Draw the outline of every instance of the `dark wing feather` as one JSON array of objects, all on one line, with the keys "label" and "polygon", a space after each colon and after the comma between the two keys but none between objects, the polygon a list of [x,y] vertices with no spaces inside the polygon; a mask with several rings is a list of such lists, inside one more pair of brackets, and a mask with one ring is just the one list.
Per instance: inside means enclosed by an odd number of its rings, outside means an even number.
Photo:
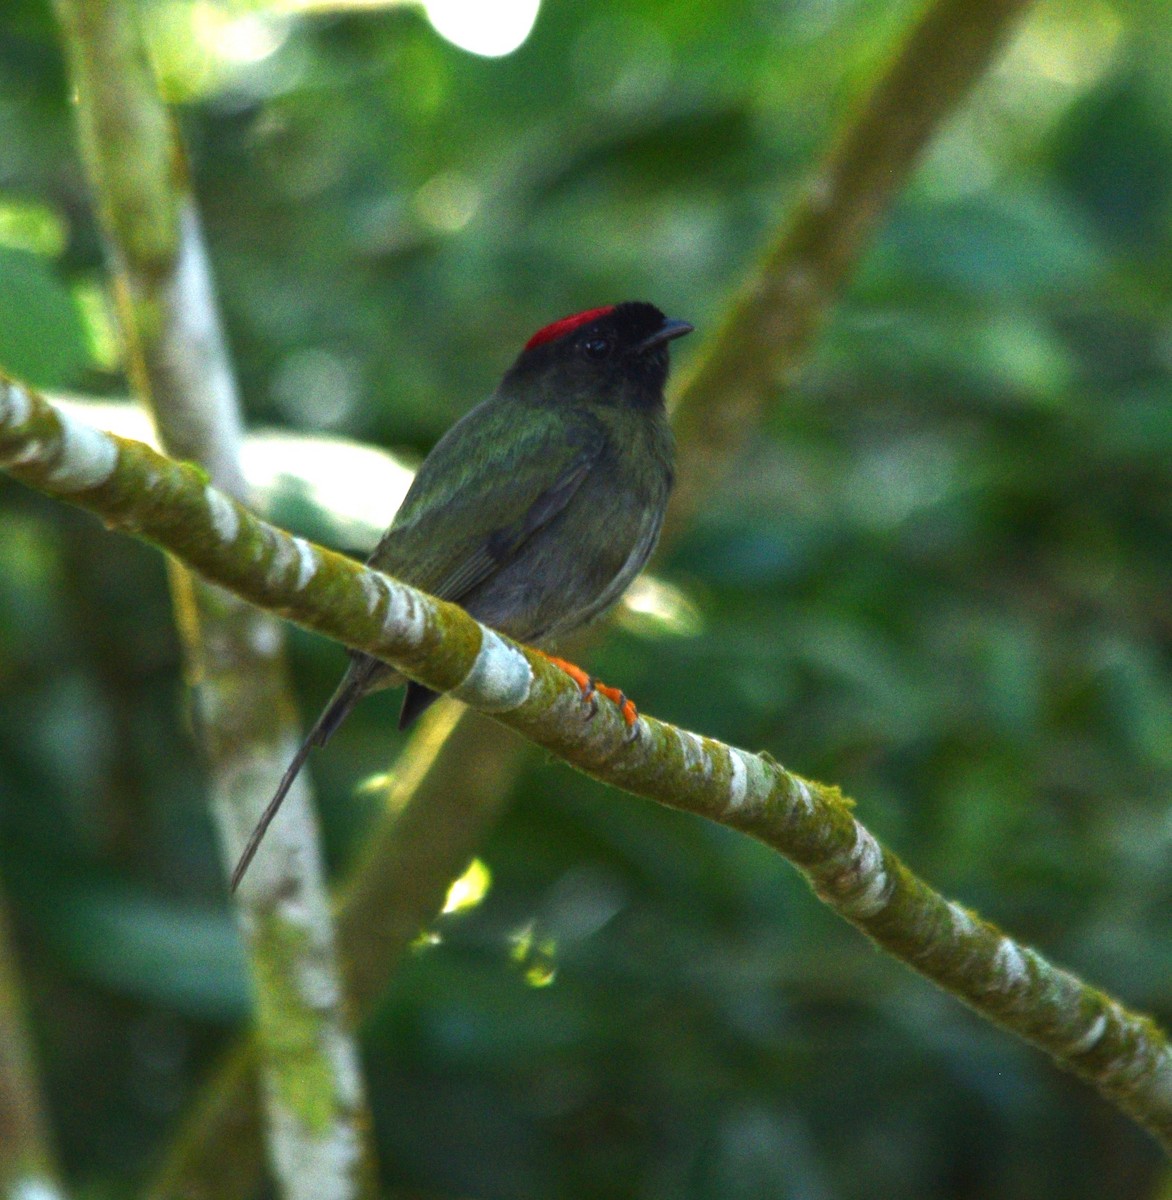
[{"label": "dark wing feather", "polygon": [[390,529],[371,556],[370,564],[444,599],[457,601],[487,580],[516,554],[523,544],[565,508],[600,456],[606,442],[603,430],[590,417],[574,416],[569,420],[551,410],[495,401],[480,406],[450,430],[423,464]]},{"label": "dark wing feather", "polygon": [[[528,539],[566,508],[605,448],[605,431],[590,417],[560,414],[495,399],[477,408],[449,431],[424,462],[390,529],[370,557],[370,564],[443,599],[457,602],[487,581],[516,554]],[[401,730],[411,724],[438,696],[418,683],[409,681],[399,721]]]},{"label": "dark wing feather", "polygon": [[[456,601],[492,577],[539,530],[565,508],[605,448],[605,432],[593,419],[495,398],[476,408],[448,431],[422,465],[392,525],[368,560],[371,565],[443,598]],[[235,889],[312,746],[323,744],[364,694],[402,679],[390,667],[365,654],[352,651],[350,666],[337,692],[307,736],[251,836],[231,879]],[[427,688],[409,683],[399,727],[409,724],[436,697]]]},{"label": "dark wing feather", "polygon": [[537,497],[519,520],[495,530],[469,553],[453,565],[449,573],[434,585],[433,593],[441,598],[456,601],[490,578],[499,567],[509,560],[529,537],[546,524],[563,509],[586,477],[594,461],[592,456],[581,456],[569,463],[555,482]]}]

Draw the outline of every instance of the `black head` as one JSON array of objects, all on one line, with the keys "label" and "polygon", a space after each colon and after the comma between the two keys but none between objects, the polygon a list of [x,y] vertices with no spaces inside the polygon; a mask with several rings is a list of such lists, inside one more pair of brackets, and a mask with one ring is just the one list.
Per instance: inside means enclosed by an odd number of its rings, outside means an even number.
[{"label": "black head", "polygon": [[538,388],[542,401],[648,406],[662,403],[668,368],[668,342],[692,331],[690,323],[666,318],[656,306],[642,302],[627,302],[576,314],[548,325],[532,336],[505,378],[508,386]]}]

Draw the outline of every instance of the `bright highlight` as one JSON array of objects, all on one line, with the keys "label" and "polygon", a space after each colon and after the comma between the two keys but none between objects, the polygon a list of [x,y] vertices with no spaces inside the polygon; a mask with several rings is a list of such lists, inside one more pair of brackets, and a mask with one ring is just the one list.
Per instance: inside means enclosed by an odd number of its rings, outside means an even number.
[{"label": "bright highlight", "polygon": [[437,33],[458,47],[483,57],[499,57],[512,53],[524,43],[534,26],[541,0],[423,0],[423,7],[429,21]]},{"label": "bright highlight", "polygon": [[491,873],[486,865],[478,859],[473,859],[465,873],[450,886],[442,912],[446,914],[467,910],[476,906],[484,899],[491,885]]}]

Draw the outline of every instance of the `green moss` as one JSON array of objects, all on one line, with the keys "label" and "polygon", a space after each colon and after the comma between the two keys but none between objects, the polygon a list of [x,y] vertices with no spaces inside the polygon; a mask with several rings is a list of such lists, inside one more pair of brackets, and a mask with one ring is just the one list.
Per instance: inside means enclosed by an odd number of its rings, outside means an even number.
[{"label": "green moss", "polygon": [[315,953],[308,933],[271,912],[261,919],[250,949],[256,984],[259,1035],[265,1050],[264,1061],[279,1100],[309,1131],[321,1136],[328,1132],[338,1110],[337,1088],[328,1055],[321,1043],[323,1016],[299,990],[305,964]]}]

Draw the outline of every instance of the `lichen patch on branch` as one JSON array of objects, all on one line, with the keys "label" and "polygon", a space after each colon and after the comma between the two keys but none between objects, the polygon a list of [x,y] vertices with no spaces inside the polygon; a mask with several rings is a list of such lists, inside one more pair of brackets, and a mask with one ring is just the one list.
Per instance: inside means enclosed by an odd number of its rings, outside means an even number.
[{"label": "lichen patch on branch", "polygon": [[872,835],[856,821],[854,842],[848,849],[841,851],[822,864],[812,873],[819,893],[833,899],[836,907],[858,918],[872,917],[886,906],[892,894],[893,882],[885,867],[882,849]]},{"label": "lichen patch on branch", "polygon": [[1093,1020],[1084,1034],[1068,1046],[1067,1053],[1073,1055],[1085,1054],[1094,1048],[1102,1038],[1107,1028],[1107,1016],[1103,1013],[1099,1013]]},{"label": "lichen patch on branch", "polygon": [[729,787],[729,795],[727,807],[728,811],[736,811],[744,805],[748,788],[748,775],[745,760],[735,748],[731,748],[729,752],[729,766],[730,770]]},{"label": "lichen patch on branch", "polygon": [[365,601],[367,614],[373,616],[384,593],[380,585],[380,576],[372,572],[367,572],[360,577],[358,582]]},{"label": "lichen patch on branch", "polygon": [[295,536],[292,540],[297,553],[298,566],[297,583],[298,590],[303,590],[311,582],[317,571],[319,562],[316,550],[303,538]]},{"label": "lichen patch on branch", "polygon": [[[140,444],[110,437],[108,451],[93,451],[106,434],[67,435],[55,410],[34,394],[13,399],[14,387],[0,377],[0,459],[23,481],[64,498],[165,548],[179,560],[246,600],[281,612],[302,625],[384,659],[434,690],[451,689],[474,705],[500,714],[500,719],[604,782],[743,829],[798,864],[830,906],[905,963],[1086,1078],[1163,1142],[1172,1147],[1172,1064],[1163,1035],[1151,1020],[1131,1011],[940,895],[915,877],[860,824],[837,788],[804,780],[771,760],[648,718],[645,736],[633,747],[616,720],[570,724],[583,710],[579,689],[567,675],[477,623],[460,609],[321,549],[312,587],[296,587],[305,562],[293,539],[239,508],[240,535],[231,544],[207,537],[209,502],[203,477]],[[68,444],[81,463],[111,460],[111,485],[77,492],[53,477]]]},{"label": "lichen patch on branch", "polygon": [[764,765],[759,757],[731,746],[728,751],[730,768],[728,802],[725,810],[731,817],[748,816],[759,812],[771,790],[771,783]]},{"label": "lichen patch on branch", "polygon": [[713,765],[709,756],[703,740],[697,735],[689,731],[676,728],[674,732],[680,747],[684,766],[687,771],[701,774],[706,778],[711,777],[713,770]]},{"label": "lichen patch on branch", "polygon": [[413,646],[421,645],[427,629],[427,607],[419,601],[414,593],[381,574],[375,574],[376,584],[388,595],[383,624],[384,631]]},{"label": "lichen patch on branch", "polygon": [[533,680],[533,673],[524,655],[490,629],[484,628],[479,652],[465,678],[450,691],[452,695],[485,711],[500,712],[517,708],[528,699]]},{"label": "lichen patch on branch", "polygon": [[234,541],[239,531],[239,518],[234,503],[220,491],[209,485],[205,489],[205,497],[211,522],[216,533],[226,544]]},{"label": "lichen patch on branch", "polygon": [[947,905],[951,936],[959,941],[966,942],[972,938],[978,927],[978,919],[962,906],[951,900]]},{"label": "lichen patch on branch", "polygon": [[1028,966],[1024,949],[1008,937],[1002,937],[993,956],[993,965],[996,973],[995,986],[998,990],[1007,993],[1023,985],[1028,979]]},{"label": "lichen patch on branch", "polygon": [[107,481],[113,473],[117,464],[117,450],[107,435],[63,413],[59,416],[61,429],[59,456],[49,475],[49,481],[64,492],[82,491],[99,485]]}]

